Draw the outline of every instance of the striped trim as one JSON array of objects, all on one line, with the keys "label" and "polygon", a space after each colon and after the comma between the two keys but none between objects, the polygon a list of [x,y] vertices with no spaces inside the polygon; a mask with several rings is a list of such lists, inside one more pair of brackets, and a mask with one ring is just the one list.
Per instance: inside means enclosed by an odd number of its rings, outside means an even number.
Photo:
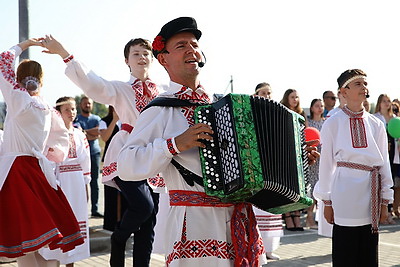
[{"label": "striped trim", "polygon": [[73,55],[71,55],[67,56],[67,57],[63,59],[64,63],[67,63],[71,61],[74,57]]},{"label": "striped trim", "polygon": [[169,151],[172,155],[177,155],[178,153],[175,148],[172,142],[172,138],[170,138],[166,140],[168,149]]},{"label": "striped trim", "polygon": [[103,176],[109,176],[117,171],[117,162],[112,162],[111,164],[107,166],[103,166],[102,172]]},{"label": "striped trim", "polygon": [[207,195],[203,192],[190,191],[176,190],[169,190],[170,204],[172,206],[189,206],[212,207],[229,207],[234,205],[230,203],[223,203],[219,198]]},{"label": "striped trim", "polygon": [[0,245],[0,254],[8,254],[11,256],[15,257],[21,255],[25,252],[27,252],[32,251],[44,246],[49,243],[55,238],[54,237],[60,236],[61,238],[61,234],[56,227],[46,233],[34,239],[25,241],[21,244],[19,245],[7,247],[7,246]]},{"label": "striped trim", "polygon": [[75,164],[73,165],[63,165],[59,166],[59,169],[60,173],[69,172],[81,171],[83,170],[80,164]]}]

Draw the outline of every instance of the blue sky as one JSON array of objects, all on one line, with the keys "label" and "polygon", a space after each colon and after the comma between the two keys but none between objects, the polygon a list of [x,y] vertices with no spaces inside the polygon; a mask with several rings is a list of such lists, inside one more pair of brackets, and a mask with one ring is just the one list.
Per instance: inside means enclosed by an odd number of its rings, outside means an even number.
[{"label": "blue sky", "polygon": [[[153,40],[163,24],[172,19],[181,16],[194,16],[203,35],[199,42],[208,60],[202,71],[201,82],[212,93],[230,92],[228,86],[232,74],[235,93],[252,93],[257,83],[264,81],[272,85],[274,99],[280,100],[285,90],[291,87],[298,90],[302,106],[307,108],[313,98],[321,98],[324,90],[337,90],[336,78],[345,70],[351,68],[360,68],[367,72],[372,103],[376,101],[379,93],[386,93],[393,98],[400,98],[397,79],[400,68],[400,39],[398,34],[400,2],[395,0],[387,1],[367,1],[280,0],[216,1],[206,0],[198,1],[158,0],[146,1],[124,0],[71,0],[65,1],[43,0],[30,0],[30,35],[36,38],[50,33],[63,43],[68,50],[103,77],[113,80],[128,80],[129,74],[123,58],[123,47],[129,39],[139,37]],[[68,80],[64,74],[64,64],[58,56],[42,54],[40,48],[31,48],[30,57],[42,63],[45,73],[45,84],[42,93],[51,104],[60,96],[81,94],[81,90]],[[18,42],[18,0],[4,2],[0,11],[0,23],[2,27],[0,38],[0,50],[5,50]],[[151,76],[158,82],[169,81],[166,73],[155,60]]]}]

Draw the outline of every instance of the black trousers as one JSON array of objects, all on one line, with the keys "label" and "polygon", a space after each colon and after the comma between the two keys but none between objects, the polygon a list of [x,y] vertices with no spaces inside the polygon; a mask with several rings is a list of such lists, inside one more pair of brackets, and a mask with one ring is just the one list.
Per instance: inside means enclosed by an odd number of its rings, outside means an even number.
[{"label": "black trousers", "polygon": [[143,181],[124,181],[117,177],[114,180],[121,190],[122,194],[127,201],[128,205],[121,220],[119,225],[115,230],[113,234],[113,238],[124,245],[133,232],[134,236],[133,256],[135,267],[149,266],[154,238],[154,227],[156,223],[156,215],[158,211],[159,197],[159,193],[154,193],[145,180]]},{"label": "black trousers", "polygon": [[358,226],[352,227],[335,225],[333,226],[332,249],[332,259],[334,267],[378,267],[378,234],[372,234],[371,229],[371,225]]},{"label": "black trousers", "polygon": [[117,224],[121,220],[124,213],[128,206],[127,202],[122,195],[120,191],[113,187],[104,184],[104,213],[103,228],[110,231],[114,231]]}]

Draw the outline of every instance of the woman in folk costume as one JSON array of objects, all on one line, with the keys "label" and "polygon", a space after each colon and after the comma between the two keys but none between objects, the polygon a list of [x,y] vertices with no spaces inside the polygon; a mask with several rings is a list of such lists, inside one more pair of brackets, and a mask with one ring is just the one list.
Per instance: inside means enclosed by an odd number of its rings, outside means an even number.
[{"label": "woman in folk costume", "polygon": [[57,54],[62,58],[67,65],[66,70],[66,75],[91,98],[97,102],[114,106],[117,113],[122,123],[121,129],[113,138],[110,143],[104,161],[103,174],[103,183],[111,186],[118,187],[129,204],[120,223],[116,228],[111,239],[112,244],[110,262],[112,266],[123,266],[125,254],[125,245],[128,238],[134,233],[134,258],[135,266],[145,266],[149,264],[151,256],[152,245],[154,238],[154,227],[156,220],[156,214],[158,210],[159,193],[165,191],[165,185],[161,177],[148,177],[142,181],[122,181],[118,176],[118,167],[116,161],[119,151],[126,142],[131,131],[136,125],[137,118],[143,109],[158,93],[157,87],[149,78],[149,69],[153,60],[151,49],[151,43],[147,40],[140,38],[130,40],[125,46],[124,50],[125,62],[129,68],[131,73],[129,82],[115,81],[109,81],[104,79],[85,67],[82,63],[77,60],[55,39],[51,36],[46,36],[45,41],[46,53]]},{"label": "woman in folk costume", "polygon": [[24,50],[31,46],[42,46],[41,39],[29,39],[0,54],[0,88],[7,106],[7,113],[4,125],[4,142],[1,147],[0,158],[0,230],[0,257],[17,258],[19,266],[47,266],[47,262],[37,253],[38,249],[47,246],[51,249],[59,248],[65,252],[73,249],[84,242],[79,226],[66,198],[57,184],[54,172],[54,162],[60,162],[64,160],[68,152],[68,132],[58,112],[46,103],[40,95],[43,74],[40,64],[31,60],[24,60],[19,64],[16,76],[14,70],[15,60]]},{"label": "woman in folk costume", "polygon": [[87,200],[88,184],[90,181],[90,154],[89,145],[85,134],[81,131],[73,127],[73,122],[77,113],[75,100],[71,97],[61,97],[56,102],[56,108],[60,113],[69,132],[69,149],[67,158],[62,162],[57,164],[56,171],[57,179],[73,210],[78,222],[85,240],[83,244],[70,251],[63,253],[60,249],[52,250],[45,248],[41,249],[40,253],[45,259],[49,260],[53,259],[58,261],[68,267],[73,267],[73,263],[90,257],[89,240],[89,231]]},{"label": "woman in folk costume", "polygon": [[337,80],[341,92],[345,98],[347,103],[339,112],[325,121],[321,133],[321,153],[319,173],[319,180],[314,189],[314,196],[324,201],[324,216],[327,222],[333,225],[332,252],[333,266],[378,266],[378,223],[386,221],[388,214],[387,205],[393,201],[393,184],[388,153],[388,144],[385,126],[380,120],[368,112],[364,112],[363,102],[368,94],[366,75],[361,69],[351,69],[342,73]]},{"label": "woman in folk costume", "polygon": [[[280,243],[280,237],[284,234],[283,230],[282,215],[280,214],[273,214],[259,209],[255,207],[253,207],[258,226],[261,234],[266,253],[267,259],[274,260],[279,260],[280,256],[272,252],[279,247]],[[254,95],[255,95],[269,99],[272,99],[272,90],[270,84],[263,82],[256,86]]]}]

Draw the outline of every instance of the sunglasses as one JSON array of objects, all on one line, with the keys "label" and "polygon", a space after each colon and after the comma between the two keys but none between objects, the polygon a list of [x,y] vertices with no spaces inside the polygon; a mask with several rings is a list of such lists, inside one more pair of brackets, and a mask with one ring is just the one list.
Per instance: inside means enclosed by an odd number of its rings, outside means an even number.
[{"label": "sunglasses", "polygon": [[325,99],[337,100],[336,99],[338,98],[334,96],[326,96]]}]

